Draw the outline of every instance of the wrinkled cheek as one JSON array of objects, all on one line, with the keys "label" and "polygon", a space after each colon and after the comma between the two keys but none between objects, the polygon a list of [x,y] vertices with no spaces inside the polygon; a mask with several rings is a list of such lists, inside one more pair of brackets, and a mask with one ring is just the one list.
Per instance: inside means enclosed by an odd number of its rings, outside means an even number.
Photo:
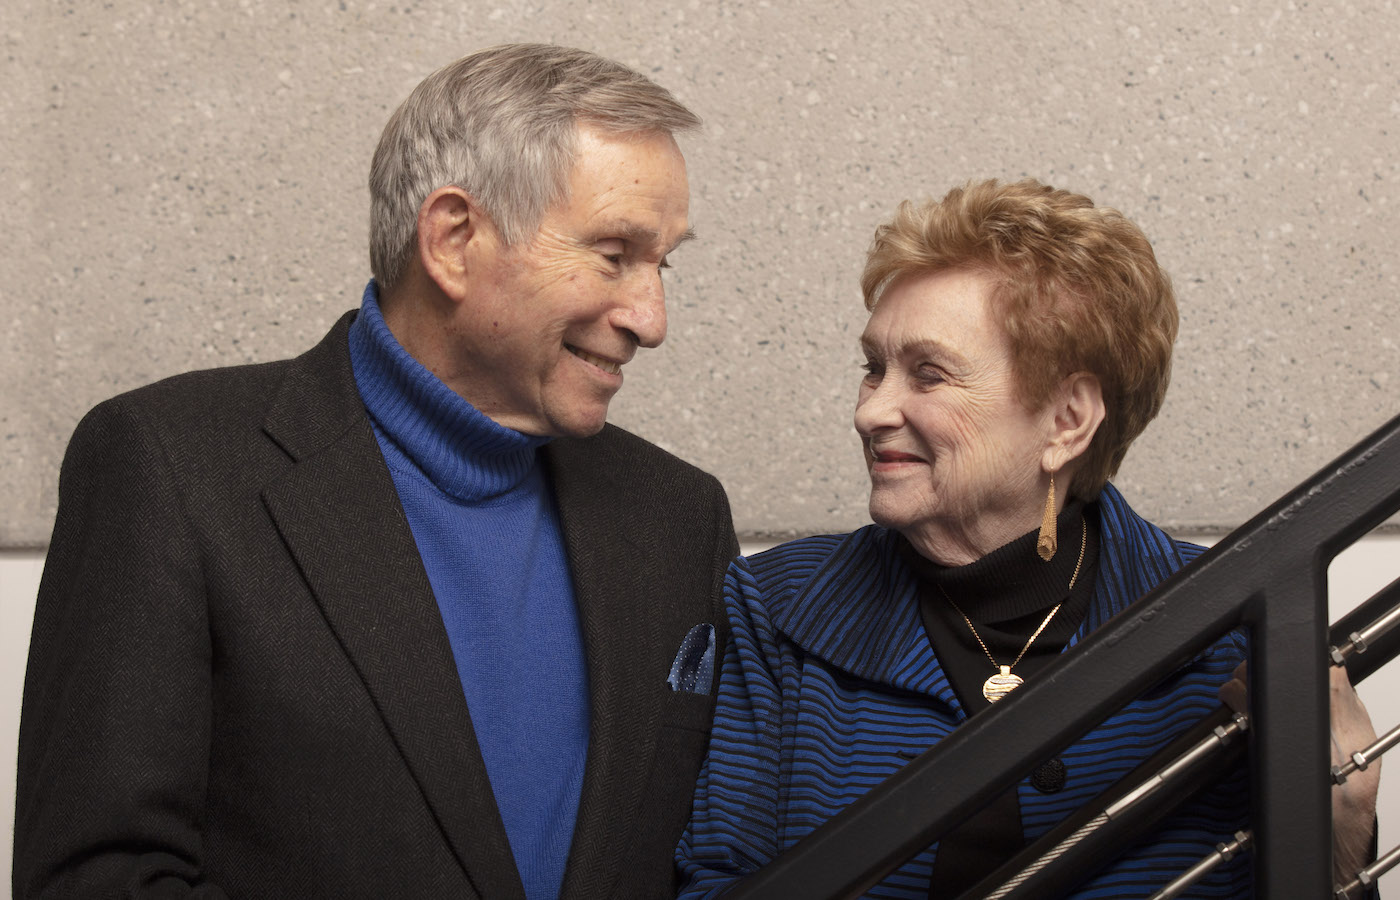
[{"label": "wrinkled cheek", "polygon": [[969,458],[965,471],[968,476],[963,487],[964,502],[977,510],[1014,508],[1034,501],[1032,496],[1039,473],[1038,460],[1023,447],[1004,442],[997,444],[984,444],[982,451]]}]

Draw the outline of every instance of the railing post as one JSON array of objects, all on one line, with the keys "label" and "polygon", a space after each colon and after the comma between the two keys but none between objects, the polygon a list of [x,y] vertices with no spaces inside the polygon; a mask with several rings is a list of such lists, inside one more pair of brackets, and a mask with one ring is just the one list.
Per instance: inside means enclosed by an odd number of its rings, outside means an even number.
[{"label": "railing post", "polygon": [[[1251,746],[1255,897],[1329,897],[1332,893],[1331,867],[1328,696],[1325,643],[1327,621],[1325,569],[1316,564],[1315,549],[1292,558],[1253,553],[1247,565],[1268,565],[1272,572],[1260,574],[1258,583],[1274,586],[1258,598],[1253,629],[1250,683],[1254,741]],[[1290,564],[1277,566],[1280,557]],[[1281,554],[1295,548],[1280,547]]]}]

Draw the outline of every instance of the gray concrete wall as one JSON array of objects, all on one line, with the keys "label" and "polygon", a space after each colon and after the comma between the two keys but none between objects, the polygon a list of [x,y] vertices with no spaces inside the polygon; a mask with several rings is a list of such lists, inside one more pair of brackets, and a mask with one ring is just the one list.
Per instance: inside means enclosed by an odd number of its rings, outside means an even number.
[{"label": "gray concrete wall", "polygon": [[1147,516],[1171,527],[1208,531],[1237,524],[1400,410],[1400,265],[1400,73],[1393,48],[1400,15],[1394,3],[1034,3],[979,0],[881,3],[538,0],[527,5],[462,2],[51,2],[7,0],[0,6],[0,303],[0,376],[5,386],[0,412],[0,546],[42,546],[53,518],[60,453],[78,416],[99,399],[180,370],[284,357],[306,349],[358,297],[366,277],[367,160],[386,116],[423,75],[468,51],[505,40],[541,40],[582,45],[636,66],[673,90],[707,119],[708,131],[687,143],[698,241],[675,255],[668,345],[635,362],[613,418],[718,474],[730,491],[739,530],[752,536],[848,528],[865,521],[865,482],[849,420],[857,381],[855,338],[862,322],[856,279],[869,234],[902,197],[938,194],[969,177],[1032,175],[1119,207],[1144,226],[1179,288],[1183,316],[1174,384],[1164,413],[1134,449],[1118,483]]}]

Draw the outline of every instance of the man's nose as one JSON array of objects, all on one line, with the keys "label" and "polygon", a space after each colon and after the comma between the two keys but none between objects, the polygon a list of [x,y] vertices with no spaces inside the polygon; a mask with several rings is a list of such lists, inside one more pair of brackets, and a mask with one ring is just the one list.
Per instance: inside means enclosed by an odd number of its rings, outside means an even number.
[{"label": "man's nose", "polygon": [[639,346],[646,348],[655,348],[665,340],[667,325],[664,287],[659,271],[645,275],[639,275],[635,282],[627,285],[626,295],[616,308],[612,320],[614,325],[631,333]]}]

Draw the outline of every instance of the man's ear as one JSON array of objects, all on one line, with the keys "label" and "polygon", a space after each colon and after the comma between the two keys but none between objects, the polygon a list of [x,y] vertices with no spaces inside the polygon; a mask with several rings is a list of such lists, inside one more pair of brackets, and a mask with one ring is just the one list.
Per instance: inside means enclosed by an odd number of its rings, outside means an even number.
[{"label": "man's ear", "polygon": [[491,230],[486,217],[474,199],[459,187],[448,185],[433,191],[420,206],[417,222],[417,235],[419,260],[425,273],[450,299],[461,300],[468,295],[468,281],[472,273],[471,242],[487,239]]},{"label": "man's ear", "polygon": [[1105,417],[1105,409],[1101,385],[1097,376],[1087,372],[1077,372],[1065,377],[1052,397],[1047,413],[1050,418],[1050,440],[1044,452],[1042,463],[1047,472],[1057,472],[1082,456],[1089,447],[1096,432]]}]

